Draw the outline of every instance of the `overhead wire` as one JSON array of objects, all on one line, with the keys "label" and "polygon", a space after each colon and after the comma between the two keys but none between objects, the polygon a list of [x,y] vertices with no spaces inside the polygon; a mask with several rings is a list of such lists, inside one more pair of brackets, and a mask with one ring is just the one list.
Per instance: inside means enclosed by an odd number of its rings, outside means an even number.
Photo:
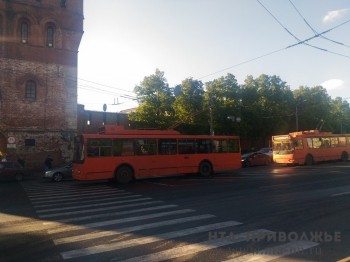
[{"label": "overhead wire", "polygon": [[[296,36],[289,30],[274,16],[261,2],[262,1],[256,0],[270,15],[283,29],[295,39],[299,42],[302,40],[300,39]],[[304,44],[314,48],[319,49],[323,51],[324,51],[324,49],[313,45],[311,45],[307,43],[302,43]]]},{"label": "overhead wire", "polygon": [[[318,33],[313,36],[303,40],[301,40],[296,43],[283,48],[278,49],[274,51],[270,52],[242,62],[236,64],[231,66],[214,72],[197,78],[198,79],[203,79],[208,77],[228,70],[247,63],[254,61],[273,54],[280,52],[280,51],[288,49],[307,42],[313,39],[321,36],[333,30],[350,22],[350,20],[348,20],[344,22],[331,28],[320,33]],[[350,59],[350,56],[345,55],[334,52],[321,48],[317,47],[317,49],[336,55],[344,57]],[[292,33],[286,28],[285,29],[294,37]],[[258,0],[257,1],[260,3]]]},{"label": "overhead wire", "polygon": [[[306,19],[301,13],[299,10],[291,0],[288,0],[295,10],[305,23],[311,30],[314,34],[318,34],[318,33],[310,24]],[[347,47],[350,47],[350,45],[345,44],[326,37],[322,35],[320,37],[324,39],[334,43],[340,45]]]}]

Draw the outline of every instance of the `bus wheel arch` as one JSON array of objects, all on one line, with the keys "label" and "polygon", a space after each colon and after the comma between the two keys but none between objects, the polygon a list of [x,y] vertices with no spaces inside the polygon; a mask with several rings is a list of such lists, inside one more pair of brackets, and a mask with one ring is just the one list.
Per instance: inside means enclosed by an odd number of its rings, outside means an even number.
[{"label": "bus wheel arch", "polygon": [[305,160],[305,164],[308,165],[313,165],[314,163],[314,159],[312,155],[311,154],[307,154]]},{"label": "bus wheel arch", "polygon": [[211,162],[208,160],[202,160],[199,165],[198,170],[199,175],[203,177],[208,177],[212,175],[213,175],[213,170]]},{"label": "bus wheel arch", "polygon": [[134,174],[134,170],[130,165],[126,164],[122,164],[116,169],[115,174],[115,179],[118,183],[123,184],[127,184],[134,180],[135,178]]},{"label": "bus wheel arch", "polygon": [[341,161],[345,162],[348,161],[348,157],[349,157],[347,152],[345,151],[343,151],[341,155]]}]

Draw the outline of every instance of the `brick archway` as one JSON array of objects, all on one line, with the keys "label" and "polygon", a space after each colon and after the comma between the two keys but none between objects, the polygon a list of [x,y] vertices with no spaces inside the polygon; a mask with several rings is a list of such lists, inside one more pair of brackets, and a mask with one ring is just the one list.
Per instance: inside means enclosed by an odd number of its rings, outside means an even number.
[{"label": "brick archway", "polygon": [[7,143],[6,138],[0,131],[0,150],[1,154],[0,155],[6,153],[7,149]]}]

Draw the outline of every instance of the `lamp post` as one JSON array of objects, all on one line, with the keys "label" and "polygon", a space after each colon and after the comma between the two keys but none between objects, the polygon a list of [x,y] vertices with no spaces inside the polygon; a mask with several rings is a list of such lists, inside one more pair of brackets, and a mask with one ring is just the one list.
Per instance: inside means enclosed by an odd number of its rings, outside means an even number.
[{"label": "lamp post", "polygon": [[296,129],[297,133],[299,131],[299,127],[298,114],[298,106],[302,103],[307,101],[306,99],[301,101],[300,101],[296,103],[295,108],[296,124]]}]

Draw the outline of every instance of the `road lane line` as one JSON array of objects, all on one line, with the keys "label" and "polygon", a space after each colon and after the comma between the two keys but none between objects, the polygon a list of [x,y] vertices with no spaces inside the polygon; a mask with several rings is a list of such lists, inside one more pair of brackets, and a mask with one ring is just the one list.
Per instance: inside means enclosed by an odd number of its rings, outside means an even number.
[{"label": "road lane line", "polygon": [[146,224],[136,226],[126,227],[110,231],[93,232],[93,233],[62,238],[54,240],[55,245],[68,244],[81,241],[104,237],[109,236],[117,236],[117,235],[129,233],[141,230],[153,228],[184,223],[186,222],[197,221],[217,217],[214,215],[207,214],[203,215],[200,215],[169,220]]},{"label": "road lane line", "polygon": [[[296,242],[291,242],[273,247],[257,251],[251,254],[249,254],[237,257],[223,261],[224,262],[250,262],[248,261],[254,262],[252,261],[261,262],[266,262],[277,259],[278,258],[301,252],[302,251],[316,246],[320,244],[315,242],[309,241],[294,241]],[[235,256],[234,254],[230,257]]]},{"label": "road lane line", "polygon": [[227,221],[225,222],[217,223],[213,224],[180,230],[178,231],[169,232],[157,235],[142,237],[124,241],[99,245],[90,247],[62,252],[61,255],[64,259],[68,259],[106,252],[121,249],[142,245],[171,239],[173,238],[186,236],[198,233],[206,232],[212,230],[216,230],[222,228],[240,225],[241,223],[234,221]]},{"label": "road lane line", "polygon": [[[157,218],[165,216],[182,214],[191,212],[195,212],[195,210],[191,209],[183,209],[181,210],[172,211],[157,213],[153,213],[153,214],[131,217],[116,219],[98,222],[86,224],[78,225],[67,226],[67,225],[61,223],[59,228],[48,230],[47,233],[50,234],[58,233],[62,232],[85,229],[102,227],[104,226],[120,224],[130,222],[138,221],[153,218]],[[133,212],[131,211],[127,211],[123,213],[125,214],[127,212]],[[115,214],[120,214],[123,212],[119,212]]]},{"label": "road lane line", "polygon": [[[151,254],[146,255],[123,260],[125,262],[134,262],[138,261],[147,262],[152,262],[169,260],[177,258],[188,255],[192,255],[200,252],[220,247],[237,243],[247,241],[247,235],[252,234],[271,234],[274,232],[262,229],[258,229],[260,230],[256,230],[237,234],[233,237],[226,237],[209,240],[194,244],[190,244],[183,246],[162,251]],[[117,258],[110,260],[116,262]]]}]

